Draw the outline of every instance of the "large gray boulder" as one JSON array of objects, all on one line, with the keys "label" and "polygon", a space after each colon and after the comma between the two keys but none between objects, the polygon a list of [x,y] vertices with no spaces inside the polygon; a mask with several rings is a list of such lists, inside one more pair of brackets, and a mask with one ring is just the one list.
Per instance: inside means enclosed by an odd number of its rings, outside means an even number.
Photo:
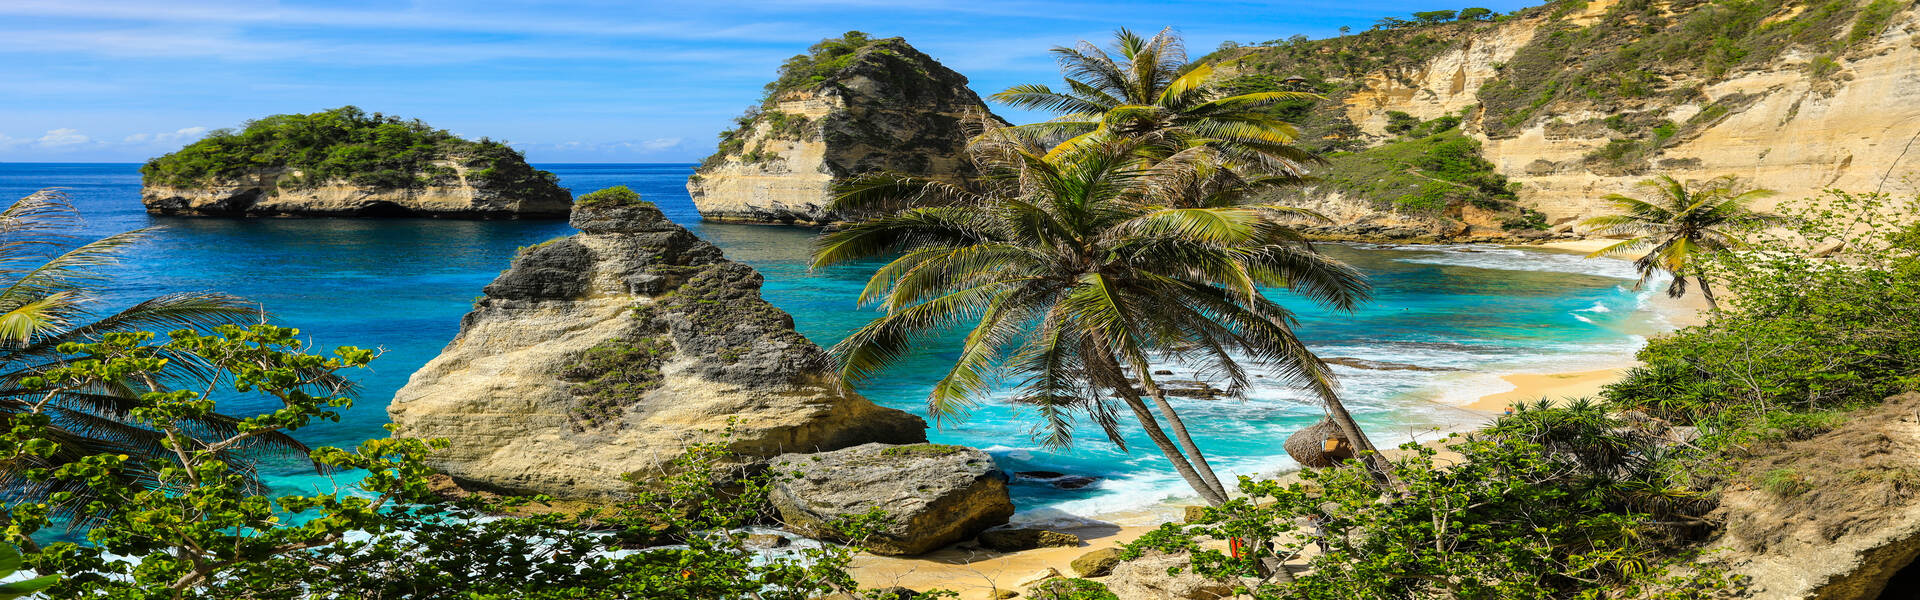
[{"label": "large gray boulder", "polygon": [[429,460],[465,488],[584,499],[617,498],[630,494],[633,482],[656,479],[693,444],[725,443],[744,466],[786,453],[832,450],[871,442],[912,443],[925,441],[925,421],[901,411],[880,407],[835,383],[826,353],[793,330],[791,317],[760,298],[761,275],[668,220],[649,203],[576,206],[570,222],[583,232],[523,249],[463,320],[460,332],[439,356],[415,373],[388,408],[398,436],[449,439],[452,445]]},{"label": "large gray boulder", "polygon": [[[1014,511],[1003,474],[987,454],[968,447],[936,444],[891,445],[874,443],[829,452],[781,455],[770,463],[778,478],[769,497],[787,530],[820,539],[857,543],[873,553],[893,555],[917,555],[973,537],[985,529],[1006,523]],[[862,515],[877,508],[891,519],[888,524],[864,539],[853,539],[830,526],[838,519]]]}]

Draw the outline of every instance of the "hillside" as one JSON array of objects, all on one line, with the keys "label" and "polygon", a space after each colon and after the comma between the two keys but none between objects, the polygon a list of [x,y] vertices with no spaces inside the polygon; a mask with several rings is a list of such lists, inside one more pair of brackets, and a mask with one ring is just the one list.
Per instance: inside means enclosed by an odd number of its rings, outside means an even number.
[{"label": "hillside", "polygon": [[[1493,173],[1511,181],[1519,205],[1540,212],[1550,227],[1595,214],[1597,200],[1657,172],[1697,180],[1731,173],[1795,199],[1832,187],[1871,191],[1920,165],[1902,149],[1920,130],[1920,31],[1914,8],[1888,0],[1757,0],[1746,2],[1619,0],[1564,0],[1498,17],[1417,25],[1405,22],[1325,40],[1290,39],[1222,49],[1203,59],[1216,63],[1234,90],[1295,89],[1325,94],[1323,103],[1299,103],[1281,114],[1301,125],[1303,144],[1327,152],[1354,151],[1357,162],[1386,151],[1411,128],[1443,129],[1455,123],[1474,142]],[[1424,213],[1437,229],[1473,222],[1458,211],[1470,198],[1451,199],[1452,211],[1436,211],[1415,185],[1394,191],[1377,179],[1368,185],[1327,176],[1338,168],[1320,167],[1314,173],[1330,180],[1308,191],[1312,200],[1346,207],[1344,221],[1418,218]],[[1522,227],[1532,218],[1508,221]]]}]

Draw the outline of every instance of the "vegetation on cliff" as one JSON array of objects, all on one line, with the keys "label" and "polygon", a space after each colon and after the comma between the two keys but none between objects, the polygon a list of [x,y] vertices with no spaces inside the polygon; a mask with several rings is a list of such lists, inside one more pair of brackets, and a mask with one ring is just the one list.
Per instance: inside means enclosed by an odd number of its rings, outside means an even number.
[{"label": "vegetation on cliff", "polygon": [[[807,54],[794,55],[782,64],[775,79],[767,84],[760,104],[735,118],[735,126],[721,132],[716,152],[702,160],[701,167],[710,167],[734,156],[740,156],[747,162],[763,162],[772,158],[763,148],[746,148],[746,138],[763,122],[767,123],[773,139],[798,140],[807,138],[814,123],[804,115],[790,114],[773,109],[780,97],[792,92],[810,89],[828,83],[846,73],[862,50],[879,43],[905,43],[899,38],[876,39],[861,31],[848,31],[840,37],[825,39],[809,47]],[[897,57],[899,53],[883,48],[873,50]]]},{"label": "vegetation on cliff", "polygon": [[520,152],[503,143],[487,139],[469,141],[424,123],[347,106],[315,113],[275,115],[247,122],[240,130],[220,129],[177,151],[149,160],[141,169],[143,184],[151,186],[193,187],[218,184],[263,173],[275,175],[277,188],[299,189],[342,182],[357,186],[404,189],[457,183],[459,176],[454,164],[467,169],[468,182],[499,191],[557,189],[557,176],[528,166]]}]

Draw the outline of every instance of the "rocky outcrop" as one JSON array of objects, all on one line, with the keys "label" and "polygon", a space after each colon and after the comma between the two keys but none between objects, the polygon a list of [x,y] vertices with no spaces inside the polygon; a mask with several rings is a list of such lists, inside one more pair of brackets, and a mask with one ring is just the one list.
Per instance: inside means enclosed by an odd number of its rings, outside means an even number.
[{"label": "rocky outcrop", "polygon": [[[1170,554],[1151,550],[1139,558],[1121,563],[1114,567],[1111,575],[1104,583],[1119,600],[1217,600],[1233,597],[1234,584],[1229,581],[1205,577],[1192,572],[1190,557],[1184,554]],[[1169,569],[1179,569],[1178,575],[1169,575]]]},{"label": "rocky outcrop", "polygon": [[704,219],[715,221],[815,225],[846,219],[828,209],[836,185],[858,175],[885,171],[961,183],[976,173],[963,152],[968,135],[965,121],[975,118],[994,119],[963,77],[897,38],[868,41],[841,69],[819,81],[787,90],[774,90],[764,106],[743,117],[741,127],[724,134],[720,149],[689,178],[686,188]]},{"label": "rocky outcrop", "polygon": [[[1604,195],[1635,192],[1633,185],[1655,173],[1696,180],[1732,174],[1779,193],[1772,202],[1811,197],[1830,187],[1858,191],[1886,190],[1909,190],[1900,177],[1920,172],[1920,143],[1910,143],[1920,131],[1920,15],[1911,2],[1842,1],[1811,10],[1802,2],[1751,4],[1748,9],[1779,5],[1776,13],[1763,15],[1741,50],[1766,59],[1715,63],[1707,42],[1688,41],[1689,18],[1717,18],[1718,3],[1597,1],[1552,3],[1500,20],[1361,34],[1278,49],[1244,48],[1219,57],[1227,76],[1312,71],[1317,57],[1343,56],[1375,44],[1413,60],[1387,59],[1387,64],[1353,77],[1329,68],[1331,115],[1318,115],[1350,129],[1325,134],[1330,138],[1357,136],[1362,147],[1388,138],[1392,112],[1428,121],[1456,116],[1500,174],[1519,184],[1519,204],[1544,213],[1549,229],[1606,212]],[[1388,236],[1419,227],[1381,198],[1342,198],[1330,193],[1309,201],[1340,223],[1381,225]],[[1584,84],[1560,75],[1582,67],[1593,75]],[[1467,216],[1452,220],[1488,229]],[[1548,86],[1542,77],[1561,77]]]},{"label": "rocky outcrop", "polygon": [[761,278],[752,268],[725,259],[719,249],[669,221],[649,203],[577,206],[570,222],[582,232],[523,249],[464,318],[459,335],[399,391],[388,409],[399,436],[450,439],[452,446],[432,457],[431,464],[470,488],[582,498],[622,497],[633,479],[653,477],[693,443],[723,442],[746,461],[787,453],[830,450],[872,442],[912,443],[925,441],[923,420],[903,412],[880,407],[833,384],[824,352],[792,329],[792,318],[759,297]]},{"label": "rocky outcrop", "polygon": [[975,540],[984,548],[998,552],[1015,552],[1046,547],[1078,547],[1083,541],[1073,534],[1036,528],[1015,528],[1011,529],[992,529],[981,532]]},{"label": "rocky outcrop", "polygon": [[[786,529],[814,538],[854,542],[877,554],[918,555],[972,537],[985,529],[1005,523],[1014,512],[1003,474],[985,453],[966,447],[935,444],[898,445],[868,444],[830,452],[784,455],[773,460],[773,469],[781,475],[769,497]],[[867,536],[855,540],[832,526],[836,520],[863,515],[875,509],[885,512],[888,522]]]},{"label": "rocky outcrop", "polygon": [[[252,177],[219,182],[195,187],[149,186],[142,189],[142,201],[150,214],[173,216],[318,216],[341,217],[412,217],[490,219],[564,218],[568,213],[572,198],[565,189],[556,186],[535,191],[505,191],[471,183],[464,178],[444,184],[412,188],[367,187],[340,181],[298,189],[283,189],[275,184],[284,174],[271,170]],[[466,170],[454,167],[456,172],[464,174]]]},{"label": "rocky outcrop", "polygon": [[1900,572],[1920,570],[1914,563],[1920,559],[1920,470],[1914,458],[1920,454],[1920,392],[1889,398],[1883,405],[1850,414],[1847,422],[1833,431],[1803,440],[1782,442],[1756,450],[1752,461],[1732,467],[1743,479],[1760,485],[1735,487],[1724,494],[1713,519],[1725,522],[1724,533],[1711,545],[1709,556],[1726,562],[1735,572],[1751,576],[1752,598],[1771,600],[1866,600],[1909,596],[1916,579],[1911,573],[1901,582],[1889,584]]}]

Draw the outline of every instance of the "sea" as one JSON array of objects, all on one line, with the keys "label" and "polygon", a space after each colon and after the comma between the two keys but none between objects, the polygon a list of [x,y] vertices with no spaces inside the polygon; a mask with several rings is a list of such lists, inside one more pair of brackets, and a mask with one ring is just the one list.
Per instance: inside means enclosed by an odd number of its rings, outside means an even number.
[{"label": "sea", "polygon": [[[149,240],[131,249],[100,291],[103,312],[171,291],[218,291],[248,298],[321,348],[348,345],[384,351],[369,369],[356,373],[360,395],[341,422],[310,426],[297,436],[310,445],[348,446],[385,434],[385,406],[407,378],[448,344],[483,287],[507,267],[517,248],[574,232],[565,222],[266,218],[244,219],[151,217],[140,206],[138,164],[0,163],[0,199],[12,200],[49,187],[64,190],[84,217],[82,239],[153,227]],[[1626,365],[1647,337],[1672,330],[1676,312],[1654,298],[1653,288],[1636,289],[1630,263],[1572,253],[1485,245],[1418,245],[1324,244],[1324,251],[1365,271],[1374,288],[1373,301],[1350,313],[1327,310],[1274,289],[1270,295],[1298,311],[1297,333],[1321,355],[1418,367],[1389,370],[1335,366],[1347,404],[1378,445],[1391,446],[1479,426],[1493,416],[1461,407],[1477,398],[1512,389],[1499,375],[1591,370]],[[1061,526],[1095,520],[1141,525],[1173,517],[1173,506],[1194,496],[1136,427],[1127,428],[1130,452],[1112,445],[1088,422],[1070,449],[1048,449],[1035,442],[1033,413],[992,400],[928,432],[931,441],[981,447],[1008,473],[1045,472],[1069,475],[1084,486],[1065,486],[1051,475],[1016,477],[1011,481],[1017,523]],[[765,299],[792,314],[798,331],[824,347],[878,315],[853,300],[878,262],[811,270],[805,265],[812,229],[702,222],[683,187],[692,164],[539,164],[577,194],[624,184],[659,206],[672,219],[765,275]],[[1270,476],[1296,467],[1281,449],[1287,435],[1322,418],[1324,409],[1303,393],[1259,375],[1243,399],[1172,399],[1221,476]],[[860,392],[879,404],[924,415],[927,391],[954,357],[955,335],[907,357]],[[281,492],[303,492],[349,484],[350,474],[324,477],[291,465],[267,470],[268,483]],[[222,411],[247,415],[271,408],[262,397],[223,397]],[[1168,364],[1176,380],[1193,372],[1179,364]]]}]

